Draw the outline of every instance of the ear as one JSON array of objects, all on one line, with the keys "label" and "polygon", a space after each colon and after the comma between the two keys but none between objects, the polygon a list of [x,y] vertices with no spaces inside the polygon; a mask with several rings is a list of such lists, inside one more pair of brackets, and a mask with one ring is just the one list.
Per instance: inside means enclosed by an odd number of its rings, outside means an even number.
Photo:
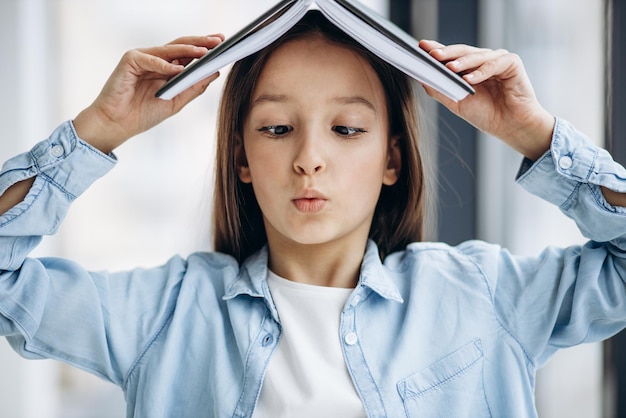
[{"label": "ear", "polygon": [[243,140],[240,135],[237,135],[235,142],[235,162],[238,176],[240,180],[244,183],[251,183],[252,180],[243,142]]},{"label": "ear", "polygon": [[400,136],[395,136],[390,138],[388,142],[387,159],[387,165],[384,172],[383,179],[383,185],[391,186],[395,184],[399,178],[401,170],[402,160],[402,155],[400,145]]}]

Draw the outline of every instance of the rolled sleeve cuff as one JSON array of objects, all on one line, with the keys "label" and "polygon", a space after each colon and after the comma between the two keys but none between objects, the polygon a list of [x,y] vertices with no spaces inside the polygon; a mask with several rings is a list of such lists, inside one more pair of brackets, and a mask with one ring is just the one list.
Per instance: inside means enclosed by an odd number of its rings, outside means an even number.
[{"label": "rolled sleeve cuff", "polygon": [[7,161],[0,172],[0,195],[15,183],[36,176],[35,182],[24,200],[0,216],[0,227],[3,235],[24,235],[28,234],[37,235],[51,233],[55,230],[73,200],[80,195],[96,180],[111,170],[117,162],[113,154],[105,155],[79,138],[76,133],[71,122],[67,121],[57,128],[49,138],[38,143],[28,152],[19,155]]},{"label": "rolled sleeve cuff", "polygon": [[105,155],[79,138],[71,122],[67,121],[58,127],[49,138],[36,144],[29,152],[16,156],[4,164],[0,173],[0,193],[2,193],[12,185],[23,180],[40,175],[44,176],[62,190],[76,198],[83,193],[95,180],[104,175],[116,164],[116,158],[113,154]]},{"label": "rolled sleeve cuff", "polygon": [[526,159],[522,164],[516,181],[529,192],[557,206],[567,215],[576,221],[583,234],[589,238],[600,241],[609,241],[626,234],[626,208],[611,206],[605,199],[600,188],[602,186],[618,192],[626,192],[626,171],[623,166],[615,162],[607,151],[595,145],[584,135],[578,131],[569,123],[563,120],[557,119],[550,150],[534,163]]}]

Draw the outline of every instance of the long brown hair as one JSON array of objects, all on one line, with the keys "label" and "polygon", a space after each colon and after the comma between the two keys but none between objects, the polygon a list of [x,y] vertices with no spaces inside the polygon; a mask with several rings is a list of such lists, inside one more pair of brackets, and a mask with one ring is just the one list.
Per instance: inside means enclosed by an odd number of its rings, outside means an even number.
[{"label": "long brown hair", "polygon": [[258,79],[264,66],[272,52],[288,41],[310,37],[320,37],[330,42],[350,48],[363,57],[370,63],[380,79],[386,94],[391,136],[398,136],[402,155],[402,164],[399,179],[393,186],[383,186],[377,205],[369,235],[377,243],[381,257],[404,248],[408,243],[422,240],[424,211],[424,188],[423,169],[418,143],[417,105],[411,82],[403,73],[381,60],[326,20],[319,11],[309,11],[302,20],[273,44],[250,56],[235,63],[227,77],[222,95],[217,131],[217,153],[213,216],[214,250],[234,256],[240,263],[267,243],[262,214],[250,184],[243,183],[238,179],[236,153],[237,143],[243,140],[243,126],[249,112],[251,99]]}]

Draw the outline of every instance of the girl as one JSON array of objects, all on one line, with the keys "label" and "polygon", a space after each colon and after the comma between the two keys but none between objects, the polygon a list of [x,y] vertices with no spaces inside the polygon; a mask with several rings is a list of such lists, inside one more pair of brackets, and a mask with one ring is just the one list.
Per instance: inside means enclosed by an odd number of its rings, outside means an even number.
[{"label": "girl", "polygon": [[174,258],[161,267],[121,273],[92,273],[67,260],[26,258],[43,234],[54,233],[72,200],[114,165],[113,148],[178,111],[206,88],[216,75],[167,103],[153,98],[154,92],[187,61],[220,43],[221,36],[181,38],[169,45],[127,52],[94,103],[30,151],[7,162],[0,176],[0,331],[23,357],[60,359],[120,385],[126,394],[128,417],[278,416],[403,417],[534,417],[534,373],[558,348],[609,337],[626,325],[625,258],[626,171],[566,122],[555,118],[538,104],[519,58],[512,53],[425,41],[419,45],[475,86],[477,94],[456,104],[428,88],[429,94],[479,128],[498,137],[525,156],[518,182],[530,191],[558,205],[592,241],[581,247],[547,250],[538,258],[519,258],[494,245],[473,241],[456,246],[421,242],[423,187],[414,99],[407,78],[350,40],[313,11],[301,23],[270,47],[233,65],[223,93],[218,131],[218,159],[215,192],[215,252]]}]

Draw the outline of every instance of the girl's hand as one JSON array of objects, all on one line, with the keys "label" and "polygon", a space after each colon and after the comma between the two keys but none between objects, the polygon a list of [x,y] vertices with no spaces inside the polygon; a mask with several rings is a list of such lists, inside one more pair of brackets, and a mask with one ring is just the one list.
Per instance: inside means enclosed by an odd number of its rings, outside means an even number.
[{"label": "girl's hand", "polygon": [[192,60],[200,57],[223,41],[223,35],[213,35],[207,37],[203,36],[179,38],[164,46],[132,50],[124,55],[95,101],[78,115],[73,122],[79,137],[107,154],[131,137],[152,127],[181,110],[188,103],[203,92],[211,82],[218,78],[219,72],[188,89],[170,101],[155,98],[156,91],[171,77],[181,72],[186,64]]},{"label": "girl's hand", "polygon": [[553,116],[542,107],[537,100],[533,89],[520,58],[516,55],[504,50],[492,50],[463,45],[454,45],[446,46],[433,41],[421,41],[419,46],[454,72],[463,74],[463,78],[476,89],[476,93],[457,103],[431,88],[425,86],[426,92],[455,113],[477,128],[499,138],[530,159],[536,160],[549,149],[555,121]]}]

